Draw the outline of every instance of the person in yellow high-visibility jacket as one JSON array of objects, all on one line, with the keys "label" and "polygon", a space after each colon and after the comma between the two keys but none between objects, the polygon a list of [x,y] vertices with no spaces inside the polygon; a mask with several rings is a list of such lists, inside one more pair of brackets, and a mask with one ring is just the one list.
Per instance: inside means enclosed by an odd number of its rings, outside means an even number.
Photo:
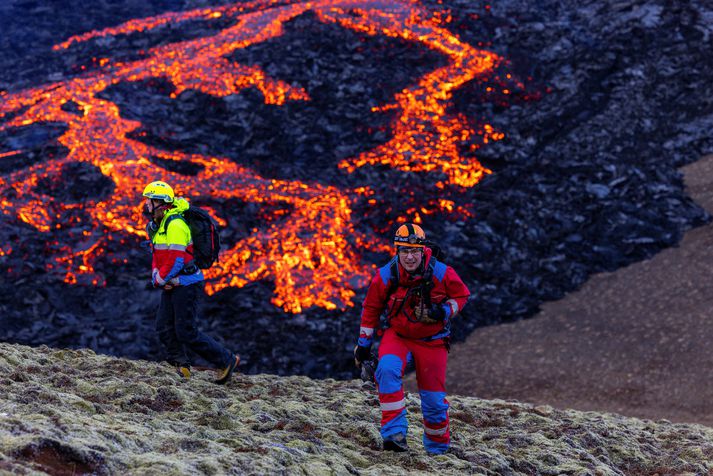
[{"label": "person in yellow high-visibility jacket", "polygon": [[189,208],[189,203],[184,198],[176,198],[172,189],[166,182],[154,181],[145,187],[143,194],[146,198],[145,211],[151,218],[147,226],[147,232],[151,241],[152,257],[152,282],[154,287],[162,288],[161,301],[157,315],[156,326],[159,339],[167,350],[167,360],[177,368],[178,372],[186,378],[191,378],[190,363],[187,351],[192,351],[199,355],[219,369],[216,383],[223,384],[227,382],[240,361],[240,357],[228,350],[208,335],[200,331],[197,326],[198,304],[199,298],[203,295],[204,281],[203,271],[193,263],[193,245],[190,228],[181,214]]}]

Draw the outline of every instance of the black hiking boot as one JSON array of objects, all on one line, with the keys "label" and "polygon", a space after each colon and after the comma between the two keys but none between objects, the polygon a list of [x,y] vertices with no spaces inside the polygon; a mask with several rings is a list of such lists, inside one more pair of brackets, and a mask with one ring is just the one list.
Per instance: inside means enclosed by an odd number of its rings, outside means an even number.
[{"label": "black hiking boot", "polygon": [[218,371],[217,379],[213,382],[220,385],[225,384],[230,378],[235,369],[240,362],[240,357],[237,355],[235,355],[232,360],[228,367],[223,368]]},{"label": "black hiking boot", "polygon": [[399,433],[386,438],[383,442],[383,451],[408,452],[408,447],[407,440],[405,435]]}]

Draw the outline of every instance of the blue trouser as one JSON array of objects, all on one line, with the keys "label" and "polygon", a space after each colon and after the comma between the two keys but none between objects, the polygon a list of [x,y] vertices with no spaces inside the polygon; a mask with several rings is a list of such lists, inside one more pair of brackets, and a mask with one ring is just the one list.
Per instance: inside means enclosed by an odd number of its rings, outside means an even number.
[{"label": "blue trouser", "polygon": [[163,290],[156,320],[156,328],[159,339],[166,349],[168,362],[181,365],[190,365],[187,350],[194,352],[218,368],[227,367],[233,358],[233,354],[222,346],[211,337],[199,331],[196,324],[199,300],[202,296],[204,283],[200,282],[192,285],[175,287],[170,290]]},{"label": "blue trouser", "polygon": [[406,435],[408,429],[406,405],[402,379],[409,356],[413,357],[416,367],[416,374],[421,400],[424,427],[423,442],[427,452],[435,454],[444,453],[449,447],[450,441],[449,412],[449,404],[446,398],[445,383],[448,351],[443,340],[426,341],[404,338],[391,329],[387,329],[383,336],[379,351],[379,361],[375,374],[382,414],[381,425],[381,436],[386,440],[397,434]]}]

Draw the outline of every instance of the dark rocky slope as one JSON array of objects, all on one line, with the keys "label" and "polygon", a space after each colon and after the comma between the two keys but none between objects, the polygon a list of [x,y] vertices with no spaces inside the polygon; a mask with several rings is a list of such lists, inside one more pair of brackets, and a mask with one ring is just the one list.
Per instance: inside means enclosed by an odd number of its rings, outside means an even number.
[{"label": "dark rocky slope", "polygon": [[[475,79],[455,92],[450,110],[475,123],[489,123],[506,134],[504,140],[481,145],[477,136],[460,144],[464,151],[478,145],[477,157],[495,173],[472,189],[450,192],[457,202],[472,207],[475,216],[465,221],[434,215],[425,226],[449,252],[449,259],[477,294],[454,331],[461,340],[479,325],[522,319],[534,315],[543,301],[558,299],[582,285],[591,274],[615,269],[648,257],[679,242],[684,231],[709,221],[708,215],[685,195],[677,168],[711,151],[710,129],[713,124],[713,60],[710,54],[713,16],[706,1],[626,0],[615,2],[568,0],[453,1],[424,1],[427,7],[451,20],[445,26],[471,45],[485,47],[509,60],[492,77]],[[376,95],[403,87],[427,66],[438,67],[444,59],[418,45],[379,36],[366,39],[366,55],[339,46],[339,37],[351,42],[356,34],[322,24],[309,12],[287,25],[290,50],[280,37],[237,53],[236,60],[257,64],[301,86],[321,101],[287,103],[283,109],[265,106],[255,89],[222,100],[190,90],[172,102],[159,82],[122,84],[103,93],[117,103],[123,115],[145,121],[139,138],[160,146],[205,150],[230,156],[235,142],[250,131],[241,126],[246,112],[255,111],[256,146],[243,148],[235,159],[267,173],[309,176],[316,157],[328,183],[346,187],[374,186],[378,204],[397,204],[386,211],[361,201],[354,209],[355,226],[362,231],[390,231],[389,221],[405,213],[400,200],[402,190],[427,191],[432,177],[367,167],[350,176],[337,169],[339,136],[350,150],[376,146],[389,138],[388,113],[372,114],[358,91]],[[65,285],[45,269],[44,249],[53,240],[9,215],[1,215],[0,243],[16,243],[14,253],[0,256],[0,339],[20,343],[92,348],[99,352],[142,358],[161,358],[151,329],[157,295],[143,289],[148,276],[146,259],[132,236],[111,257],[128,261],[119,269],[107,259],[96,264],[108,283],[104,289]],[[91,12],[65,0],[57,2],[8,1],[1,6],[4,35],[0,36],[0,89],[14,91],[58,77],[74,77],[99,66],[91,58],[106,56],[118,61],[133,61],[141,51],[170,41],[214,35],[225,23],[188,22],[180,28],[166,26],[154,32],[120,35],[110,42],[90,41],[57,56],[48,47],[77,33],[118,23],[135,15],[153,15],[175,6],[166,2],[99,2]],[[273,282],[259,280],[243,288],[225,290],[210,298],[205,327],[244,355],[245,371],[347,378],[353,375],[350,354],[357,332],[358,310],[330,311],[313,307],[294,317],[271,305]],[[2,158],[2,174],[68,153],[56,142],[63,125],[46,124],[0,132],[0,154],[21,147],[23,155]],[[86,197],[78,191],[89,189],[110,195],[113,189],[98,169],[69,170],[51,184],[39,184],[75,203]],[[229,204],[235,217],[226,231],[226,239],[234,241],[261,220],[257,212],[244,204]],[[379,56],[379,51],[398,51],[404,71],[392,69],[394,54]],[[335,90],[346,83],[349,100],[334,104]],[[385,261],[384,254],[364,253],[363,262]],[[323,36],[336,46],[322,50],[315,38]],[[209,2],[181,2],[184,11]],[[295,131],[306,121],[313,125],[302,136]],[[358,288],[355,303],[360,302],[366,290]],[[215,117],[194,111],[215,110]],[[327,137],[327,148],[314,137]]]},{"label": "dark rocky slope", "polygon": [[[512,398],[537,404],[546,403],[561,407],[582,410],[611,411],[641,418],[665,418],[679,422],[692,422],[713,426],[713,384],[709,377],[713,362],[710,344],[713,339],[711,320],[711,286],[713,271],[713,224],[688,231],[678,246],[664,251],[650,259],[610,273],[597,274],[579,290],[558,301],[547,303],[535,318],[506,325],[478,329],[463,344],[455,345],[450,356],[448,380],[449,389],[456,393],[484,398]],[[708,156],[683,168],[687,193],[706,209],[713,212],[713,156]]]}]

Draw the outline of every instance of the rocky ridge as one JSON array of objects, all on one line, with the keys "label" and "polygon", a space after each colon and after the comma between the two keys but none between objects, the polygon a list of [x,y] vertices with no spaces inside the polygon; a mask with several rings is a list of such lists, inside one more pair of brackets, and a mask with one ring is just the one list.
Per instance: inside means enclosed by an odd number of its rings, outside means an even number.
[{"label": "rocky ridge", "polygon": [[418,394],[408,394],[410,454],[381,453],[378,429],[379,409],[375,391],[356,381],[314,380],[304,377],[280,377],[269,375],[237,375],[224,387],[213,385],[210,372],[197,371],[190,381],[181,380],[166,364],[96,355],[93,351],[27,347],[2,343],[0,349],[0,389],[0,473],[25,474],[314,474],[425,474],[556,475],[711,474],[713,470],[713,429],[702,426],[634,419],[612,414],[561,410],[509,401],[450,396],[454,452],[432,458],[422,450]]}]

